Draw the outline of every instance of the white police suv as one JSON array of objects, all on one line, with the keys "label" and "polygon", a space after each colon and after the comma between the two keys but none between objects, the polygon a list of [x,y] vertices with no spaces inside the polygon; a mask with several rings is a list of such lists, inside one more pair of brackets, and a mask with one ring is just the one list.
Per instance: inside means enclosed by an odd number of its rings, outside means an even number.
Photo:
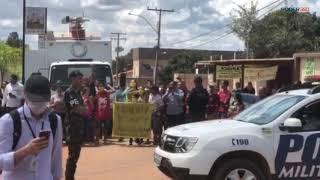
[{"label": "white police suv", "polygon": [[174,179],[181,179],[185,180],[189,179],[230,180],[242,180],[299,179],[320,179],[320,87],[316,87],[312,89],[304,89],[285,92],[280,93],[263,100],[245,110],[241,113],[232,119],[216,120],[187,124],[168,129],[163,134],[161,143],[156,149],[154,155],[154,161],[160,170],[168,176]]}]

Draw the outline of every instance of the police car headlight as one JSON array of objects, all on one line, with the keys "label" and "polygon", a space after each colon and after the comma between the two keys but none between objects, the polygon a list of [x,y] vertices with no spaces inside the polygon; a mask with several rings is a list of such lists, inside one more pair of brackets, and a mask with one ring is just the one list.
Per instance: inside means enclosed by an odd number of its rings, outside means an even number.
[{"label": "police car headlight", "polygon": [[198,138],[192,137],[180,137],[177,141],[175,145],[175,152],[178,153],[186,153],[191,151],[197,142],[198,140]]}]

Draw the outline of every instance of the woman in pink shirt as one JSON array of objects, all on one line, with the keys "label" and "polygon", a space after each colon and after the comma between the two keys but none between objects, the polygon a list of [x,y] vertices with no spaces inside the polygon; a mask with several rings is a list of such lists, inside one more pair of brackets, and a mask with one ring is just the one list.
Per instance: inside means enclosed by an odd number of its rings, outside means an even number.
[{"label": "woman in pink shirt", "polygon": [[109,133],[108,132],[111,128],[110,129],[112,117],[111,105],[110,94],[111,93],[106,90],[104,83],[100,82],[98,86],[98,91],[96,97],[96,103],[97,101],[96,108],[97,106],[96,113],[97,126],[96,131],[96,145],[99,145],[99,139],[102,135],[101,136],[101,132],[103,132],[104,138],[104,144],[108,143],[107,142],[108,135]]},{"label": "woman in pink shirt", "polygon": [[228,81],[224,81],[221,87],[221,89],[218,94],[220,103],[219,104],[219,110],[218,108],[219,118],[222,119],[227,118],[228,114],[228,111],[231,97],[231,93],[228,89],[228,85],[229,85]]}]

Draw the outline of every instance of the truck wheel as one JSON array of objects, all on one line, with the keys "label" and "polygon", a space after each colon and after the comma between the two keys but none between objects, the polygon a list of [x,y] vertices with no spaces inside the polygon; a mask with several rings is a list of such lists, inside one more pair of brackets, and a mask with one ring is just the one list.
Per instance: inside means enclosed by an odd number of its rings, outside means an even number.
[{"label": "truck wheel", "polygon": [[211,177],[210,180],[267,180],[266,176],[262,173],[261,169],[254,163],[248,160],[242,159],[231,159],[219,165],[221,166],[216,169],[216,172],[213,172]]}]

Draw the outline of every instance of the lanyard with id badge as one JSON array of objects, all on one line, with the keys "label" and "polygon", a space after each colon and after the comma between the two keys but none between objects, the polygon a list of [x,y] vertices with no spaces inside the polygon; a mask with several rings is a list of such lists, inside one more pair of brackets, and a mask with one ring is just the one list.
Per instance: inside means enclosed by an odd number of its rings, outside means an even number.
[{"label": "lanyard with id badge", "polygon": [[[31,162],[29,166],[29,171],[34,172],[36,172],[38,168],[39,160],[38,156],[37,155],[33,155],[31,159]],[[49,139],[51,131],[46,131],[42,130],[44,129],[44,121],[40,122],[42,123],[41,126],[41,130],[39,134],[39,137],[47,137],[45,138]],[[35,132],[33,130],[24,112],[24,108],[23,110],[23,113],[25,121],[26,121],[33,138],[36,138]]]}]

